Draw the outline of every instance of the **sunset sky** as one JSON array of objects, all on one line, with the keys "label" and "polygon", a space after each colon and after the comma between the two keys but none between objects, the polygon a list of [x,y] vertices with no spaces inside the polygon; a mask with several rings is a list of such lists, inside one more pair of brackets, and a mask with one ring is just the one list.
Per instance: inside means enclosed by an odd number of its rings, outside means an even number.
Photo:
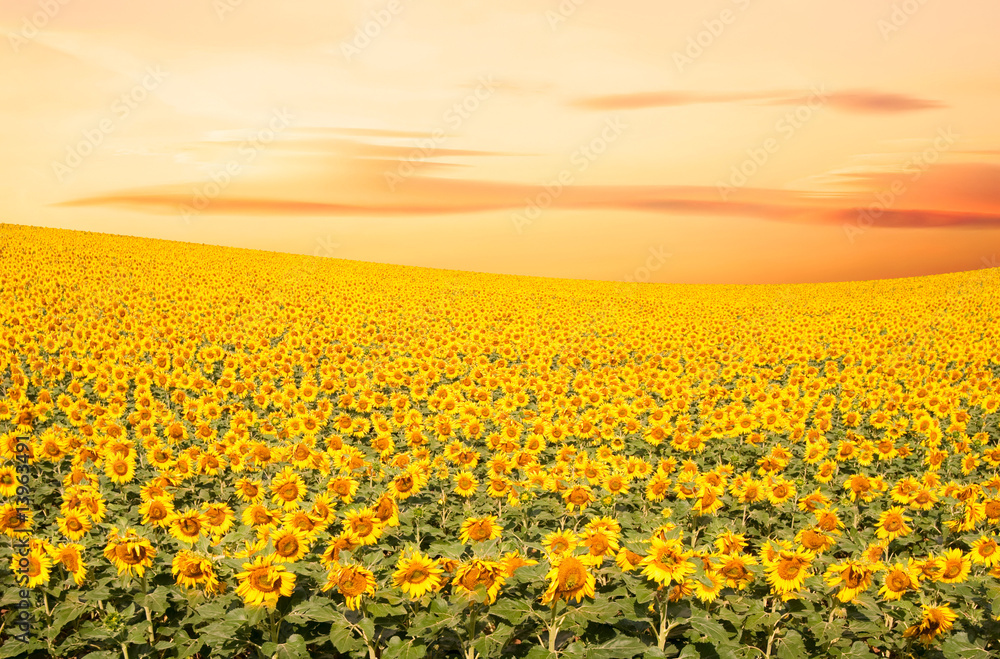
[{"label": "sunset sky", "polygon": [[794,0],[471,0],[275,1],[263,0],[5,0],[0,6],[0,221],[380,262],[501,273],[611,280],[716,283],[815,282],[923,275],[999,265],[1000,253],[1000,3],[977,0],[845,0],[819,3]]}]

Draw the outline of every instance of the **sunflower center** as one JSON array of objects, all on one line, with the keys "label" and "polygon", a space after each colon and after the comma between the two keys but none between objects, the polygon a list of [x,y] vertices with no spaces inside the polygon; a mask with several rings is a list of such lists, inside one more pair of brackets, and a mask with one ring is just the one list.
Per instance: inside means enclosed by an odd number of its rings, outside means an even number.
[{"label": "sunflower center", "polygon": [[128,471],[128,465],[122,461],[117,461],[113,466],[113,470],[117,475],[122,476],[126,475]]},{"label": "sunflower center", "polygon": [[948,579],[953,579],[958,577],[962,570],[962,564],[958,561],[948,561],[942,576]]},{"label": "sunflower center", "polygon": [[338,590],[347,597],[354,597],[363,593],[366,585],[366,581],[363,575],[353,571],[344,570],[338,583]]},{"label": "sunflower center", "polygon": [[298,497],[298,487],[293,483],[288,483],[279,488],[279,496],[286,501],[295,501]]},{"label": "sunflower center", "polygon": [[789,581],[796,579],[801,572],[802,566],[797,559],[792,559],[790,560],[783,560],[779,565],[777,569],[778,576],[784,580]]},{"label": "sunflower center", "polygon": [[299,548],[299,541],[293,536],[289,535],[281,538],[278,542],[275,547],[276,552],[283,557],[287,558],[296,554]]},{"label": "sunflower center", "polygon": [[887,580],[887,584],[890,589],[895,592],[901,592],[911,587],[911,581],[909,576],[901,572],[897,571],[891,574]]},{"label": "sunflower center", "polygon": [[884,521],[883,527],[886,531],[893,532],[899,531],[902,527],[902,520],[897,516],[890,516]]},{"label": "sunflower center", "polygon": [[419,584],[424,582],[429,577],[429,573],[421,567],[416,567],[411,570],[407,578],[407,581],[412,584]]},{"label": "sunflower center", "polygon": [[200,525],[198,521],[190,518],[185,518],[180,521],[179,527],[182,533],[189,536],[198,535],[200,532]]}]

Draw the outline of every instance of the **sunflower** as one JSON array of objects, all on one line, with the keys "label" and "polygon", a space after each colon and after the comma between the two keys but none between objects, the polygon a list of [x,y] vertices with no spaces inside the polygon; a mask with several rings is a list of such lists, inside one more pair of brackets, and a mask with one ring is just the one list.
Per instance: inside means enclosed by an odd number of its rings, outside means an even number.
[{"label": "sunflower", "polygon": [[774,507],[779,507],[796,495],[796,489],[792,482],[780,477],[779,478],[769,479],[767,483],[768,487],[766,494],[768,500]]},{"label": "sunflower", "polygon": [[329,569],[340,560],[340,553],[343,551],[353,551],[362,545],[353,534],[348,531],[344,531],[332,540],[319,560]]},{"label": "sunflower", "polygon": [[142,524],[148,526],[166,527],[175,513],[174,507],[172,503],[169,499],[153,498],[140,504],[139,511],[142,517]]},{"label": "sunflower", "polygon": [[700,600],[704,602],[711,602],[718,598],[719,594],[726,583],[726,579],[719,572],[712,570],[706,570],[700,578],[694,579],[694,595]]},{"label": "sunflower", "polygon": [[463,471],[454,475],[454,481],[455,485],[454,492],[466,498],[471,497],[477,490],[479,482],[471,472]]},{"label": "sunflower", "polygon": [[0,496],[7,497],[11,497],[15,495],[20,484],[14,467],[7,465],[0,468]]},{"label": "sunflower", "polygon": [[461,528],[460,535],[460,540],[465,544],[469,544],[493,540],[500,537],[503,527],[496,524],[497,516],[486,516],[479,518],[470,518],[466,519]]},{"label": "sunflower", "polygon": [[656,582],[661,586],[668,586],[671,580],[680,581],[685,577],[695,571],[695,566],[687,560],[693,554],[689,551],[685,551],[680,541],[675,539],[664,539],[655,536],[650,542],[650,551],[642,561],[643,566],[643,575]]},{"label": "sunflower", "polygon": [[919,590],[919,578],[915,562],[911,559],[906,563],[897,563],[886,569],[883,585],[877,593],[887,600],[899,600],[906,592]]},{"label": "sunflower", "polygon": [[923,606],[921,622],[908,628],[904,632],[904,637],[908,638],[917,636],[923,644],[930,645],[936,636],[943,634],[951,630],[957,615],[949,606]]},{"label": "sunflower", "polygon": [[243,572],[238,573],[236,577],[240,583],[236,592],[242,597],[246,605],[252,607],[264,606],[273,610],[276,606],[279,598],[283,596],[289,596],[293,593],[296,580],[296,575],[288,571],[281,565],[274,565],[274,554],[266,556],[259,556],[249,563],[243,563]]},{"label": "sunflower", "polygon": [[578,556],[567,554],[556,558],[546,576],[549,581],[549,585],[542,597],[542,604],[549,604],[561,599],[566,601],[575,600],[579,602],[585,597],[593,598],[595,594],[596,578],[588,568],[594,565],[594,557],[588,555]]},{"label": "sunflower", "polygon": [[485,604],[494,604],[507,575],[506,566],[498,562],[477,559],[473,559],[458,566],[455,577],[452,583],[459,592],[473,598],[482,589]]},{"label": "sunflower", "polygon": [[443,584],[442,576],[443,571],[438,560],[433,560],[415,550],[412,554],[403,554],[397,563],[397,569],[393,574],[393,584],[414,600],[418,599],[427,593],[439,590]]},{"label": "sunflower", "polygon": [[261,502],[265,496],[261,481],[245,478],[241,478],[235,482],[236,493],[240,500],[246,503],[257,504]]},{"label": "sunflower", "polygon": [[219,592],[224,588],[218,577],[212,560],[206,557],[187,550],[181,550],[174,558],[172,562],[172,572],[178,586],[191,589],[202,586],[205,592],[209,594]]},{"label": "sunflower", "polygon": [[58,518],[57,522],[60,533],[71,540],[75,541],[81,539],[92,527],[89,517],[85,514],[74,511],[69,511],[63,516]]},{"label": "sunflower", "polygon": [[376,543],[383,533],[383,525],[376,517],[374,511],[370,508],[363,508],[355,510],[348,511],[343,522],[343,529],[353,535],[361,545],[371,545]]},{"label": "sunflower", "polygon": [[596,498],[591,488],[585,485],[577,485],[566,490],[562,495],[568,511],[572,512],[577,508],[581,511],[596,500]]},{"label": "sunflower", "polygon": [[630,572],[642,564],[644,556],[623,547],[617,553],[615,562],[617,566],[625,572]]},{"label": "sunflower", "polygon": [[349,565],[334,569],[329,573],[328,582],[321,588],[325,592],[335,587],[345,598],[345,603],[350,610],[358,610],[363,595],[375,595],[376,581],[374,574],[368,569],[358,565]]},{"label": "sunflower", "polygon": [[119,575],[126,573],[130,574],[134,573],[141,578],[146,569],[152,566],[153,560],[157,553],[148,540],[139,536],[133,529],[127,529],[124,535],[120,535],[117,528],[112,527],[104,553],[105,557],[115,565]]},{"label": "sunflower", "polygon": [[272,502],[285,508],[294,508],[298,506],[299,502],[305,495],[307,491],[306,485],[298,474],[293,471],[291,467],[285,467],[282,471],[275,475],[270,485],[270,489],[272,493]]},{"label": "sunflower", "polygon": [[723,561],[716,573],[723,578],[726,586],[739,590],[744,590],[755,578],[752,572],[748,569],[750,566],[757,565],[757,561],[753,556],[741,554],[732,553],[723,557]]},{"label": "sunflower", "polygon": [[544,548],[550,556],[556,556],[572,552],[579,544],[579,537],[572,531],[566,529],[561,531],[554,531],[546,535],[542,541]]},{"label": "sunflower", "polygon": [[87,567],[83,559],[84,546],[74,543],[65,543],[49,549],[49,556],[55,561],[61,564],[72,576],[77,586],[82,585],[86,578]]},{"label": "sunflower", "polygon": [[15,504],[4,504],[0,509],[0,529],[8,536],[13,538],[24,537],[28,536],[33,525],[34,512],[29,509],[20,508]]},{"label": "sunflower", "polygon": [[37,586],[47,584],[51,575],[52,562],[44,549],[36,546],[29,549],[26,560],[23,554],[16,554],[12,557],[10,565],[12,572],[19,576],[18,583],[22,588],[32,589]]},{"label": "sunflower", "polygon": [[609,528],[601,526],[592,526],[588,523],[583,532],[583,539],[579,542],[582,546],[587,548],[590,555],[603,559],[607,555],[612,554],[618,551],[620,547],[617,534]]},{"label": "sunflower", "polygon": [[374,506],[374,514],[376,519],[386,527],[394,527],[399,525],[399,514],[400,510],[397,501],[388,493],[383,493]]},{"label": "sunflower", "polygon": [[875,571],[879,568],[880,564],[873,564],[866,561],[861,562],[848,560],[843,562],[830,565],[824,574],[825,581],[829,587],[842,586],[836,595],[840,601],[845,603],[853,601],[860,593],[866,591],[871,585]]},{"label": "sunflower", "polygon": [[244,525],[250,526],[259,529],[267,527],[274,527],[280,523],[281,517],[280,510],[272,510],[261,504],[253,504],[244,509],[241,515],[241,519]]},{"label": "sunflower", "polygon": [[206,523],[204,515],[197,510],[190,508],[181,513],[175,513],[169,520],[170,533],[176,538],[181,541],[190,544],[195,543],[201,535],[205,533],[206,527]]},{"label": "sunflower", "polygon": [[204,511],[203,516],[207,530],[213,535],[218,536],[224,536],[233,526],[234,513],[230,507],[224,503],[206,503],[201,506]]},{"label": "sunflower", "polygon": [[795,541],[804,549],[818,554],[822,554],[831,548],[835,543],[835,539],[831,536],[825,534],[821,529],[815,528],[801,530],[795,537]]},{"label": "sunflower", "polygon": [[357,492],[359,486],[359,482],[353,478],[344,476],[338,476],[329,481],[326,488],[328,493],[340,499],[343,503],[348,504],[352,502]]},{"label": "sunflower", "polygon": [[516,551],[505,553],[503,558],[499,562],[504,574],[508,578],[513,577],[517,570],[523,567],[530,567],[538,564],[538,560],[528,559],[523,557]]},{"label": "sunflower", "polygon": [[124,484],[133,480],[135,473],[134,461],[118,456],[116,453],[114,457],[108,460],[105,464],[105,473],[112,482],[118,484]]},{"label": "sunflower", "polygon": [[746,538],[744,534],[737,534],[726,529],[715,541],[715,545],[719,552],[725,555],[729,555],[742,553],[747,546]]},{"label": "sunflower", "polygon": [[780,595],[784,600],[793,597],[795,592],[802,588],[805,580],[810,574],[810,569],[815,553],[807,551],[779,551],[776,556],[765,562],[765,572],[766,578],[774,593]]},{"label": "sunflower", "polygon": [[983,536],[979,540],[975,541],[971,547],[969,556],[972,562],[990,567],[1000,563],[1000,549],[995,539]]},{"label": "sunflower", "polygon": [[722,501],[719,495],[719,490],[709,485],[702,485],[695,499],[692,510],[695,514],[708,516],[716,513],[723,505]]},{"label": "sunflower", "polygon": [[967,579],[970,572],[972,562],[970,558],[964,555],[961,549],[954,548],[945,551],[941,557],[943,561],[942,571],[937,580],[943,583],[962,583]]},{"label": "sunflower", "polygon": [[907,535],[912,532],[912,528],[905,524],[913,519],[903,515],[904,509],[900,506],[895,506],[886,511],[881,514],[877,527],[877,537],[888,542]]}]

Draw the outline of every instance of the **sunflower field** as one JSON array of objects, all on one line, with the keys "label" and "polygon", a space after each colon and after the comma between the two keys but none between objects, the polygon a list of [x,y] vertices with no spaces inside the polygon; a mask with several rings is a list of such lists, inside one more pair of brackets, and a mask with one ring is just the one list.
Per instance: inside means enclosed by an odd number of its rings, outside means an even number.
[{"label": "sunflower field", "polygon": [[421,269],[0,224],[0,657],[270,657],[611,659],[804,657],[985,659],[1000,656],[1000,281],[995,270],[872,282],[776,286],[646,285],[530,278]]}]

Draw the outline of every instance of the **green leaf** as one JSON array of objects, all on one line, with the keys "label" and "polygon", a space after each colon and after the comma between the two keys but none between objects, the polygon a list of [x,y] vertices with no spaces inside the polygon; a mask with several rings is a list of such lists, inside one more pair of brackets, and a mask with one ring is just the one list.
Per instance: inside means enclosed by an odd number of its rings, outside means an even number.
[{"label": "green leaf", "polygon": [[732,644],[729,634],[721,624],[711,619],[704,617],[692,617],[689,621],[693,631],[699,636],[691,639],[697,641],[701,640],[700,637],[704,637],[715,646]]},{"label": "green leaf", "polygon": [[63,602],[57,605],[53,611],[53,619],[49,634],[50,638],[54,638],[67,623],[77,619],[86,613],[89,608],[82,603],[76,600]]},{"label": "green leaf", "polygon": [[328,600],[311,599],[303,602],[294,608],[284,619],[291,624],[300,624],[307,621],[326,622],[331,622],[344,617],[335,610],[332,602]]},{"label": "green leaf", "polygon": [[628,659],[638,654],[645,654],[649,649],[647,645],[636,638],[630,637],[623,635],[619,635],[600,645],[588,647],[586,655],[588,659]]},{"label": "green leaf", "polygon": [[298,634],[291,634],[286,642],[278,645],[276,652],[278,659],[301,659],[310,657],[304,637]]},{"label": "green leaf", "polygon": [[400,637],[396,636],[389,641],[382,653],[382,659],[421,659],[426,653],[426,648],[424,644],[414,639],[410,639],[404,642]]},{"label": "green leaf", "polygon": [[149,608],[152,614],[157,615],[163,614],[168,609],[168,595],[170,591],[167,587],[161,586],[150,593],[144,598],[140,596],[139,599],[141,605]]},{"label": "green leaf", "polygon": [[791,629],[787,629],[778,646],[778,655],[779,659],[797,659],[808,656],[803,639],[800,633]]},{"label": "green leaf", "polygon": [[870,650],[869,646],[864,641],[855,641],[850,648],[845,651],[840,655],[842,659],[875,659],[875,655]]},{"label": "green leaf", "polygon": [[347,626],[346,619],[341,623],[337,623],[333,624],[329,637],[331,642],[340,654],[347,654],[355,651],[364,647],[364,642],[354,634],[350,627]]},{"label": "green leaf", "polygon": [[941,647],[946,659],[989,659],[990,653],[979,646],[970,642],[965,632],[960,632],[949,637],[943,642]]},{"label": "green leaf", "polygon": [[529,651],[525,659],[554,659],[556,655],[550,652],[546,648],[539,645],[535,645]]},{"label": "green leaf", "polygon": [[516,626],[526,619],[532,610],[531,603],[524,600],[503,598],[490,607],[489,612],[506,620],[512,625]]}]

